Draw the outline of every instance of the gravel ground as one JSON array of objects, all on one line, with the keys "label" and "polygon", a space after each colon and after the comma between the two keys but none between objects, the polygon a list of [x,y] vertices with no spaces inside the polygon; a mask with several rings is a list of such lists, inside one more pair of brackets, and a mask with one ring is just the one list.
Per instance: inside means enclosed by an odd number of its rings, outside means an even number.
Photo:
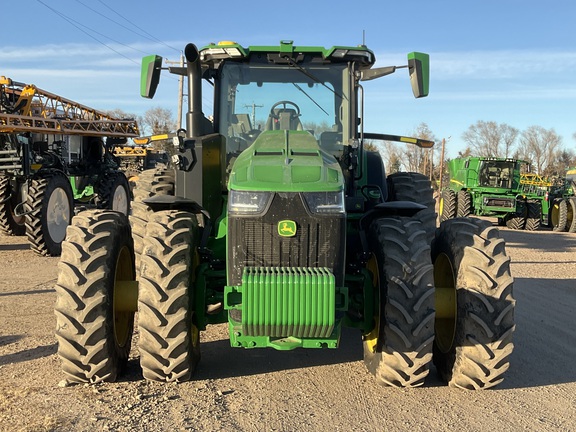
[{"label": "gravel ground", "polygon": [[283,353],[272,350],[238,350],[229,347],[226,326],[216,325],[202,333],[202,360],[194,381],[181,384],[162,384],[144,381],[140,370],[137,350],[133,347],[126,375],[118,382],[93,385],[67,385],[61,372],[54,333],[55,325],[54,305],[58,258],[39,257],[31,251],[23,237],[0,237],[0,431],[312,431],[483,431],[487,430],[576,431],[576,345],[574,312],[576,308],[576,235],[549,231],[525,232],[502,229],[515,278],[516,316],[515,348],[505,381],[493,390],[473,392],[448,388],[441,383],[433,369],[424,387],[413,389],[394,389],[378,386],[364,368],[360,335],[351,329],[344,332],[340,348],[334,351],[298,350]]}]

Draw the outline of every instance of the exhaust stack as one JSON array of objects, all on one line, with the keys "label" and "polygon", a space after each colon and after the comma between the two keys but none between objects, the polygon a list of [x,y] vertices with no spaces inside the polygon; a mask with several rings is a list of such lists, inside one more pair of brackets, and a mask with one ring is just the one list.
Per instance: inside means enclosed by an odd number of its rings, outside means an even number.
[{"label": "exhaust stack", "polygon": [[202,85],[201,81],[202,77],[201,67],[199,59],[199,52],[197,48],[194,44],[190,43],[186,45],[184,52],[187,62],[188,87],[189,103],[189,110],[186,115],[187,129],[189,137],[197,137],[203,135],[203,120],[204,116],[202,110]]}]

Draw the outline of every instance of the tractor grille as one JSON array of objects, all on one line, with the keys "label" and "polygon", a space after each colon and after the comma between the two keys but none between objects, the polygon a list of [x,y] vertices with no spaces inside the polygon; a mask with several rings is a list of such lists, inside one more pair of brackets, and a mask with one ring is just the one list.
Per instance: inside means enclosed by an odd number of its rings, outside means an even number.
[{"label": "tractor grille", "polygon": [[[345,229],[345,215],[318,216],[309,214],[299,194],[295,193],[276,194],[266,214],[254,216],[228,216],[228,285],[237,286],[242,283],[242,275],[244,267],[307,267],[312,268],[325,267],[330,269],[336,277],[336,286],[342,286],[344,271]],[[292,237],[283,237],[278,234],[278,222],[288,219],[296,222],[296,235]]]},{"label": "tractor grille", "polygon": [[[263,336],[282,337],[286,336],[303,337],[329,337],[332,333],[335,322],[335,294],[334,277],[328,269],[320,268],[303,268],[295,269],[273,268],[246,268],[243,277],[242,302],[242,316],[243,334],[250,336]],[[260,289],[264,284],[268,289]]]}]

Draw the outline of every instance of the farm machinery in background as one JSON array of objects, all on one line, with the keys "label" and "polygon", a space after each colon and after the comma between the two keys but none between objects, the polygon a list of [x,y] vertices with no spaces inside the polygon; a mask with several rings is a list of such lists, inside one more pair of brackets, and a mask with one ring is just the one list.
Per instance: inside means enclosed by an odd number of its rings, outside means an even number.
[{"label": "farm machinery in background", "polygon": [[543,206],[547,207],[547,202],[543,203],[543,197],[537,193],[530,193],[522,188],[521,179],[521,168],[528,163],[516,159],[487,157],[453,158],[449,163],[449,171],[450,177],[449,186],[441,191],[439,211],[441,222],[457,217],[467,217],[471,215],[497,217],[499,225],[513,229],[534,231],[540,228],[543,212]]},{"label": "farm machinery in background", "polygon": [[130,196],[128,183],[112,153],[114,147],[126,143],[127,138],[139,136],[137,123],[133,120],[124,120],[113,118],[104,113],[28,84],[17,82],[5,77],[0,77],[0,232],[9,235],[27,235],[32,249],[42,255],[59,255],[66,230],[76,210],[95,207],[115,210],[129,214]]},{"label": "farm machinery in background", "polygon": [[169,162],[168,155],[166,151],[154,149],[149,143],[152,142],[151,137],[133,138],[134,145],[115,146],[113,150],[113,154],[118,161],[121,170],[123,171],[130,182],[136,181],[139,175],[143,171],[153,169],[162,166],[167,166]]},{"label": "farm machinery in background", "polygon": [[523,190],[528,196],[532,196],[540,199],[542,203],[542,221],[555,231],[560,232],[576,232],[576,168],[568,168],[564,177],[546,178],[533,174],[528,173],[522,175],[520,182]]},{"label": "farm machinery in background", "polygon": [[[191,380],[200,356],[200,332],[212,324],[227,323],[232,348],[337,349],[343,326],[355,328],[362,338],[365,366],[381,384],[398,387],[422,386],[432,363],[449,386],[471,389],[489,388],[501,383],[513,349],[514,313],[513,282],[503,240],[491,223],[475,218],[455,218],[436,226],[435,202],[429,178],[419,173],[386,174],[380,153],[365,150],[365,140],[394,140],[430,149],[431,141],[364,131],[365,83],[406,67],[415,98],[428,95],[429,61],[427,54],[412,52],[404,66],[375,67],[375,54],[365,46],[297,46],[288,40],[275,46],[242,46],[233,42],[213,43],[199,50],[191,43],[185,47],[186,66],[167,69],[188,79],[187,129],[176,135],[172,169],[153,170],[136,184],[131,216],[103,210],[88,210],[75,216],[62,247],[56,293],[58,353],[65,376],[70,382],[116,381],[129,359],[136,310],[138,315],[140,362],[144,378],[165,383]],[[160,78],[162,58],[154,55],[143,58],[141,95],[152,99]],[[268,107],[260,129],[255,129],[247,108],[256,104]],[[202,111],[203,80],[211,84],[214,94],[212,114]]]}]

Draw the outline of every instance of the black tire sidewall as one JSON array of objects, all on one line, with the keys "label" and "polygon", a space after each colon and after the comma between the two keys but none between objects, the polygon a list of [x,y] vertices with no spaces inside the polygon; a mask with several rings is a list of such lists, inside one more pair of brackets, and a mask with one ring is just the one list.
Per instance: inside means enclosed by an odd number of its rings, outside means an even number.
[{"label": "black tire sidewall", "polygon": [[60,255],[62,247],[62,242],[65,237],[59,241],[51,237],[49,229],[48,212],[49,211],[48,206],[50,198],[57,189],[61,189],[65,192],[67,199],[69,208],[68,215],[68,225],[71,223],[74,212],[74,203],[73,192],[68,178],[62,175],[55,175],[53,176],[44,178],[47,182],[45,190],[41,200],[41,204],[40,215],[42,231],[45,245],[47,250],[50,255],[55,256]]}]

